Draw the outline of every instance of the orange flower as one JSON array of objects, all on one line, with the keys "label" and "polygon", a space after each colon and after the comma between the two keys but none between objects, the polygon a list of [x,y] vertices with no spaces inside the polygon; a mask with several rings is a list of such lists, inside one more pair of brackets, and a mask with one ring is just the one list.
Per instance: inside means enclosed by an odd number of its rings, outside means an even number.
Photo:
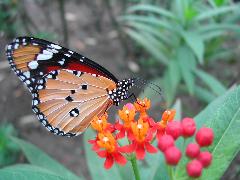
[{"label": "orange flower", "polygon": [[136,110],[140,112],[140,116],[142,117],[146,117],[147,115],[146,111],[149,109],[151,104],[149,99],[145,98],[143,100],[137,99],[137,102],[134,103],[134,105],[136,109]]},{"label": "orange flower", "polygon": [[109,132],[105,132],[107,133],[99,133],[98,135],[98,139],[97,144],[100,146],[98,147],[105,148],[107,152],[111,152],[110,153],[115,151],[116,143],[116,141],[112,134]]},{"label": "orange flower", "polygon": [[142,119],[139,119],[138,122],[131,123],[133,124],[131,126],[133,134],[137,142],[138,141],[140,143],[144,141],[147,134],[149,128],[149,124],[145,122],[144,123]]},{"label": "orange flower", "polygon": [[100,117],[102,118],[98,118],[96,115],[93,119],[91,123],[92,128],[97,131],[99,132],[103,132],[107,130],[111,132],[113,131],[112,125],[111,124],[107,122],[108,115],[106,113],[102,116]]},{"label": "orange flower", "polygon": [[174,109],[170,110],[165,110],[162,116],[162,121],[165,122],[169,122],[173,120],[175,116],[176,112],[176,110]]},{"label": "orange flower", "polygon": [[127,162],[126,158],[120,153],[120,148],[117,143],[116,140],[113,135],[109,132],[104,132],[106,133],[99,133],[97,137],[98,137],[97,143],[99,147],[105,149],[97,152],[98,156],[102,158],[106,158],[105,162],[104,163],[104,167],[107,169],[111,168],[114,163],[115,162],[119,164],[120,165],[125,165]]},{"label": "orange flower", "polygon": [[131,144],[121,148],[125,152],[130,153],[135,151],[137,159],[144,159],[146,151],[147,151],[150,153],[156,153],[157,151],[157,149],[153,146],[150,143],[152,139],[151,133],[149,133],[149,125],[148,123],[143,121],[143,119],[139,119],[137,122],[133,122],[131,126],[131,127],[133,134],[134,140],[133,138]]},{"label": "orange flower", "polygon": [[124,123],[124,127],[127,128],[129,128],[131,124],[132,121],[134,121],[135,114],[135,110],[134,106],[130,103],[126,104],[123,108],[123,109],[118,111],[119,116]]},{"label": "orange flower", "polygon": [[160,137],[165,134],[165,129],[168,123],[169,122],[173,121],[174,118],[176,113],[176,110],[172,109],[173,110],[165,110],[163,113],[162,118],[160,122],[156,122],[152,121],[150,122],[151,128],[151,130],[150,130],[152,134],[156,132],[157,132],[156,135],[157,139],[159,140]]}]

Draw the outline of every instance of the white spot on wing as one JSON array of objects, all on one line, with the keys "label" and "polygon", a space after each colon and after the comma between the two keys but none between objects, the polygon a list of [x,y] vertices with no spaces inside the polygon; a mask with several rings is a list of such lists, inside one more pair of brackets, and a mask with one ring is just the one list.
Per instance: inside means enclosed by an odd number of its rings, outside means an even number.
[{"label": "white spot on wing", "polygon": [[30,63],[29,61],[28,67],[31,69],[37,69],[38,65],[38,62],[36,61],[31,61]]},{"label": "white spot on wing", "polygon": [[51,47],[58,49],[62,49],[62,47],[58,45],[52,44],[51,43]]},{"label": "white spot on wing", "polygon": [[48,60],[52,58],[53,54],[40,54],[37,56],[37,60]]},{"label": "white spot on wing", "polygon": [[26,72],[24,72],[23,75],[28,78],[30,78],[30,72],[28,71]]}]

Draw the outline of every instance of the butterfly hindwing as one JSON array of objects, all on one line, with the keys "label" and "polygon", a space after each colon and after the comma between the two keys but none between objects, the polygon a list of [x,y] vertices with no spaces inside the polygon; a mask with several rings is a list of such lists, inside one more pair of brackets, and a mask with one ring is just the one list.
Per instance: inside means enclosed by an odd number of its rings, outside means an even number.
[{"label": "butterfly hindwing", "polygon": [[32,106],[33,110],[37,115],[38,119],[42,122],[43,125],[47,127],[49,131],[59,135],[70,136],[81,134],[89,125],[94,116],[99,116],[103,115],[108,108],[112,105],[112,100],[110,100],[108,93],[105,89],[111,89],[115,88],[115,83],[107,78],[100,76],[94,76],[90,74],[77,71],[63,69],[61,70],[55,70],[45,75],[42,79],[38,80],[35,92],[33,94],[33,99]]}]

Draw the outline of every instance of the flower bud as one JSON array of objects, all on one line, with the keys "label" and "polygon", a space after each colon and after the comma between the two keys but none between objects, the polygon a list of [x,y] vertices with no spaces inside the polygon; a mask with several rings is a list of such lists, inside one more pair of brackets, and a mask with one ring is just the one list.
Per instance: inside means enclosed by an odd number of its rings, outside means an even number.
[{"label": "flower bud", "polygon": [[167,164],[172,165],[177,165],[180,160],[182,155],[181,156],[181,152],[177,147],[173,146],[168,148],[167,148],[164,153],[165,159]]},{"label": "flower bud", "polygon": [[182,132],[182,128],[181,123],[180,121],[173,121],[171,122],[170,122],[167,124],[166,131],[167,134],[172,136],[175,140],[180,136],[181,136]]},{"label": "flower bud", "polygon": [[186,149],[186,156],[188,156],[190,158],[195,158],[199,155],[200,151],[200,148],[198,144],[194,143],[190,143],[190,145],[189,143]]},{"label": "flower bud", "polygon": [[212,144],[214,138],[214,134],[212,129],[211,128],[203,127],[197,132],[195,139],[196,138],[197,143],[202,147],[208,146]]},{"label": "flower bud", "polygon": [[158,148],[163,152],[168,148],[172,146],[174,146],[174,140],[172,136],[168,135],[164,135],[160,137],[158,143]]},{"label": "flower bud", "polygon": [[196,130],[196,126],[194,120],[191,118],[184,118],[182,121],[182,134],[185,138],[193,136]]},{"label": "flower bud", "polygon": [[194,161],[190,161],[187,165],[186,167],[187,173],[190,177],[196,178],[201,176],[203,167],[201,163],[197,160],[192,160]]},{"label": "flower bud", "polygon": [[205,152],[201,152],[197,158],[201,163],[204,168],[208,167],[211,163],[212,161],[212,156],[210,152],[206,151]]}]

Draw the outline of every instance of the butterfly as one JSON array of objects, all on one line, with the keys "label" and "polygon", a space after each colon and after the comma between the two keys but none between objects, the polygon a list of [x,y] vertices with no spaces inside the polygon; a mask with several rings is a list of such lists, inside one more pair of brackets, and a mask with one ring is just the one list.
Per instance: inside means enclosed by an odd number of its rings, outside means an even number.
[{"label": "butterfly", "polygon": [[37,116],[40,122],[51,132],[55,134],[70,137],[79,135],[87,128],[95,116],[101,117],[112,105],[118,106],[120,102],[129,98],[133,94],[129,94],[129,90],[138,79],[134,78],[119,80],[111,73],[103,67],[86,57],[52,42],[32,37],[19,37],[6,46],[6,55],[12,69],[15,73],[27,87],[32,95],[32,109]]}]

